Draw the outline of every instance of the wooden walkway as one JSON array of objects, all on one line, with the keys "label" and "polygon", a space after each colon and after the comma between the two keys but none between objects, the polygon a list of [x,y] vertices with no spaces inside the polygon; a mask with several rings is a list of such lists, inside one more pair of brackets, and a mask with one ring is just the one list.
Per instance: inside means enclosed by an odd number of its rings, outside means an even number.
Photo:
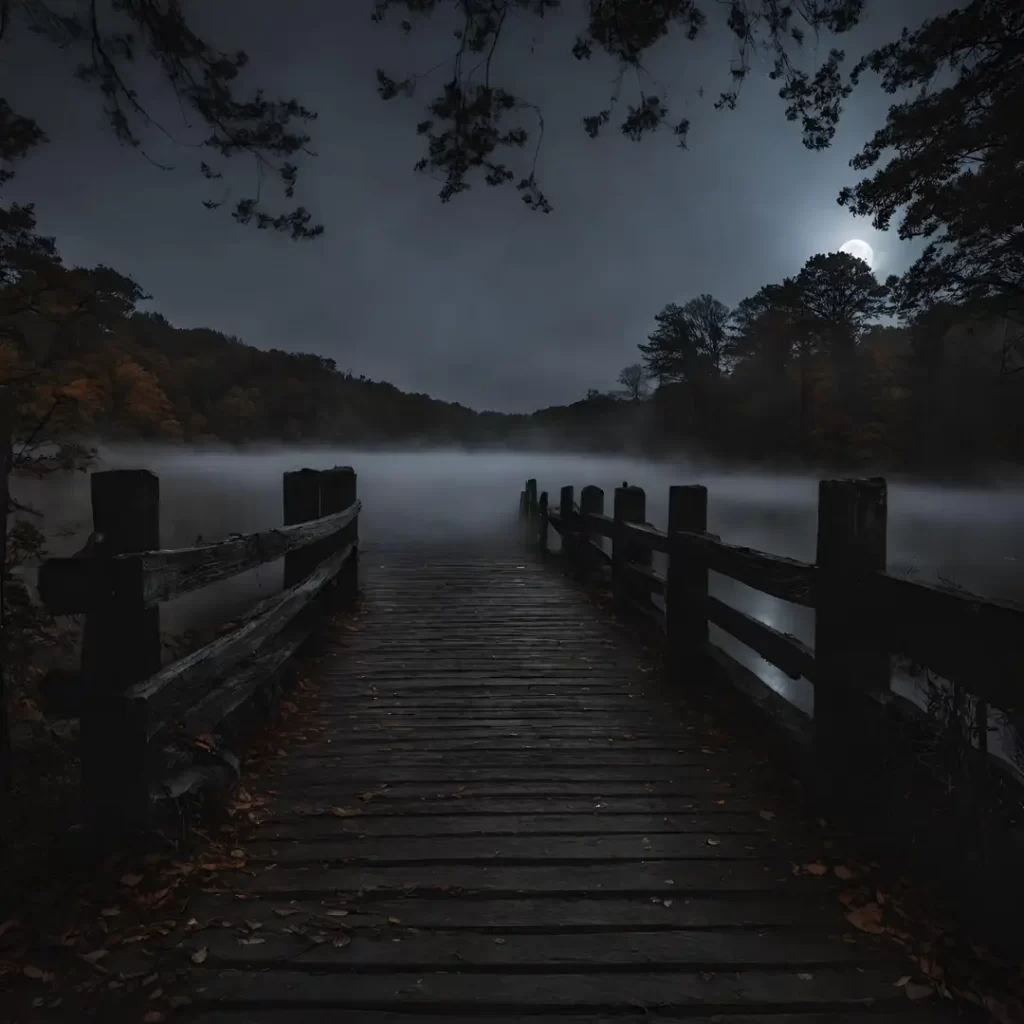
[{"label": "wooden walkway", "polygon": [[592,1022],[670,1017],[749,1024],[889,1024],[950,1019],[937,1000],[911,1001],[898,982],[914,969],[898,948],[853,929],[844,921],[840,878],[794,872],[794,866],[829,859],[813,824],[766,802],[753,753],[731,748],[696,715],[668,703],[638,643],[557,571],[518,551],[480,556],[472,551],[385,553],[363,552],[364,599],[339,636],[330,637],[313,705],[298,722],[307,739],[267,764],[260,783],[274,795],[265,820],[244,844],[248,867],[193,897],[191,912],[201,925],[218,919],[229,927],[201,929],[187,944],[206,951],[191,969],[192,1019],[205,1024],[386,1024],[491,1018]]}]

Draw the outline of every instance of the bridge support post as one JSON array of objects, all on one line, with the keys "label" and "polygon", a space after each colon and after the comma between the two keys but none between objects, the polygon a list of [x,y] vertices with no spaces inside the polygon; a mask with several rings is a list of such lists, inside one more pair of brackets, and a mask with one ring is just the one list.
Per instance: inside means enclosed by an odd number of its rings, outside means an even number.
[{"label": "bridge support post", "polygon": [[559,513],[562,525],[561,543],[563,559],[567,568],[571,568],[576,558],[576,544],[578,525],[575,511],[574,486],[563,486],[560,491],[559,508]]},{"label": "bridge support post", "polygon": [[114,561],[112,556],[159,549],[159,479],[146,470],[115,470],[91,475],[93,539],[98,564],[96,601],[88,613],[83,633],[81,666],[85,690],[81,712],[81,751],[83,800],[90,829],[101,846],[108,846],[121,837],[146,830],[149,820],[149,753],[146,723],[127,699],[125,690],[157,672],[161,666],[159,606],[145,607],[141,564],[137,561]]},{"label": "bridge support post", "polygon": [[[297,471],[285,472],[283,476],[283,524],[287,526],[315,520],[320,517],[320,471],[305,468]],[[286,589],[296,584],[309,575],[320,561],[317,544],[307,548],[287,553],[285,557],[283,585]]]},{"label": "bridge support post", "polygon": [[624,523],[643,523],[646,519],[646,502],[645,493],[642,488],[625,484],[620,488],[616,488],[614,495],[613,515],[614,519],[612,560],[613,580],[613,592],[617,601],[625,601],[636,592],[631,584],[628,574],[628,566],[630,562],[649,565],[651,561],[651,551],[629,544],[626,538]]},{"label": "bridge support post", "polygon": [[548,530],[549,526],[548,517],[548,495],[546,491],[541,493],[538,506],[537,524],[538,536],[538,544],[539,548],[542,553],[547,553],[548,549]]},{"label": "bridge support post", "polygon": [[886,568],[887,492],[884,478],[863,480],[826,480],[819,483],[816,616],[814,653],[817,672],[814,702],[814,737],[823,795],[851,802],[866,794],[862,770],[875,758],[884,742],[878,705],[867,695],[890,690],[890,653],[875,642],[864,622],[863,579],[869,574]]},{"label": "bridge support post", "polygon": [[702,533],[707,530],[707,488],[699,485],[669,487],[668,533],[670,549],[665,596],[668,670],[672,679],[685,671],[699,668],[706,657],[708,640],[708,570],[706,562],[692,552],[688,552],[672,537],[680,531]]},{"label": "bridge support post", "polygon": [[[580,512],[577,557],[577,565],[581,574],[585,574],[598,563],[598,557],[591,547],[592,532],[589,528],[587,517],[592,514],[597,515],[604,515],[604,493],[602,489],[595,486],[589,485],[582,488],[580,499]],[[594,543],[600,543],[599,539]]]},{"label": "bridge support post", "polygon": [[[353,467],[336,467],[320,474],[320,515],[325,516],[343,511],[357,500],[357,477]],[[330,549],[322,551],[320,558],[326,557],[332,552],[350,543],[354,545],[353,553],[342,568],[337,578],[338,593],[344,600],[354,600],[358,594],[358,518],[329,540]]]}]

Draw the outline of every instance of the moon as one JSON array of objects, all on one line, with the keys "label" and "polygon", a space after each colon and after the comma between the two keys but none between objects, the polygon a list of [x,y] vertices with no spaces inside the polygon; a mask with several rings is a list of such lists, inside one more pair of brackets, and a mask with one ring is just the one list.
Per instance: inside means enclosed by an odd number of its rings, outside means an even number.
[{"label": "moon", "polygon": [[870,268],[874,266],[874,250],[870,244],[860,239],[852,239],[847,241],[840,247],[840,251],[851,255],[866,262]]}]

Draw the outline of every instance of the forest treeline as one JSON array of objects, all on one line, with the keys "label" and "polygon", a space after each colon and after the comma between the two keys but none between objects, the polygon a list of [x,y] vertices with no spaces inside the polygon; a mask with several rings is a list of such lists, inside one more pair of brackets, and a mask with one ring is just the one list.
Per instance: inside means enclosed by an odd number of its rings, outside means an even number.
[{"label": "forest treeline", "polygon": [[591,391],[578,402],[522,415],[480,412],[339,370],[334,361],[319,355],[257,348],[213,329],[177,328],[157,313],[139,311],[145,296],[138,283],[110,269],[66,267],[51,240],[35,234],[31,209],[13,207],[0,231],[7,244],[0,253],[0,379],[15,393],[19,435],[36,446],[55,441],[77,458],[75,444],[107,439],[179,442],[498,445],[648,452],[698,447],[736,458],[800,457],[818,463],[932,466],[1024,459],[1024,362],[1019,323],[981,308],[934,307],[899,328],[878,323],[895,310],[894,283],[879,284],[866,263],[842,252],[812,257],[797,276],[764,287],[731,310],[708,294],[668,305],[652,316],[653,329],[639,348],[642,361],[623,369],[623,391]]}]

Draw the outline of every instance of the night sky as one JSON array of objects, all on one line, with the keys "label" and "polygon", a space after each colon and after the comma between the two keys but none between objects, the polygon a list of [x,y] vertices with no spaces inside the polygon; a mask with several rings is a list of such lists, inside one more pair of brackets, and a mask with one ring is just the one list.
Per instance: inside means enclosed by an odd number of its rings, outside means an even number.
[{"label": "night sky", "polygon": [[[177,147],[147,132],[148,152],[178,169],[162,172],[116,142],[104,121],[99,97],[73,81],[74,58],[21,34],[0,48],[0,91],[16,110],[36,117],[53,140],[22,164],[6,199],[36,202],[41,230],[56,235],[68,263],[106,263],[135,277],[154,297],[149,305],[177,325],[214,327],[257,346],[316,352],[334,358],[341,368],[475,407],[517,411],[578,399],[590,388],[610,389],[663,305],[709,291],[729,305],[798,269],[807,257],[859,236],[874,246],[879,276],[903,270],[918,250],[853,218],[835,202],[839,187],[856,179],[847,161],[882,121],[890,100],[870,81],[852,98],[833,149],[811,154],[801,144],[798,125],[788,123],[765,64],[745,84],[737,112],[715,112],[712,99],[727,87],[731,39],[716,25],[695,45],[680,37],[659,48],[648,65],[668,94],[673,114],[691,118],[690,150],[681,152],[667,132],[637,145],[622,138],[612,124],[597,142],[587,139],[579,119],[605,106],[616,68],[607,58],[580,65],[568,53],[580,23],[576,2],[555,18],[518,20],[497,54],[493,76],[542,108],[547,127],[537,174],[555,210],[547,216],[526,210],[514,189],[479,186],[445,207],[435,197],[440,184],[411,170],[423,149],[413,130],[445,72],[438,70],[413,100],[379,101],[374,70],[426,70],[454,50],[447,22],[438,18],[403,38],[395,16],[383,25],[370,24],[371,0],[217,0],[186,5],[212,42],[250,53],[249,79],[273,93],[294,95],[321,115],[312,127],[317,158],[303,163],[297,197],[327,226],[324,238],[305,243],[235,225],[226,209],[210,213],[199,202],[221,194],[196,173],[204,151]],[[869,0],[868,23],[841,42],[851,62],[864,51],[947,6],[937,0]],[[153,74],[138,73],[134,81],[154,112],[182,139],[195,139]],[[236,160],[235,198],[251,192],[250,167]],[[817,63],[834,40],[807,45],[807,67]]]}]

